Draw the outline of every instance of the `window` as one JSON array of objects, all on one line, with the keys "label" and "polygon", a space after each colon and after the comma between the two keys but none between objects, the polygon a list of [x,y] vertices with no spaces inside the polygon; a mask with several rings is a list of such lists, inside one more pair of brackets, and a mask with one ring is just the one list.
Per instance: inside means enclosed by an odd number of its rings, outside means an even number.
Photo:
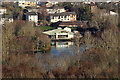
[{"label": "window", "polygon": [[51,19],[54,19],[54,16],[51,16]]},{"label": "window", "polygon": [[57,18],[60,19],[60,16]]},{"label": "window", "polygon": [[58,13],[60,13],[60,10],[58,10]]},{"label": "window", "polygon": [[63,31],[60,32],[63,33],[67,33],[69,32]]},{"label": "window", "polygon": [[66,15],[65,18],[67,17]]}]

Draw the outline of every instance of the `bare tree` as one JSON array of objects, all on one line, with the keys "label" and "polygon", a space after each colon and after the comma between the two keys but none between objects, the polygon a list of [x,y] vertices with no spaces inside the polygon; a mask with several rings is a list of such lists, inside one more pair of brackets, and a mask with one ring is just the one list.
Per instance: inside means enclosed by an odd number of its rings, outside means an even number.
[{"label": "bare tree", "polygon": [[40,28],[34,27],[34,24],[29,22],[20,21],[16,21],[13,23],[5,23],[5,26],[3,28],[3,33],[2,31],[3,35],[2,42],[3,53],[17,53],[15,52],[19,53],[23,53],[27,51],[29,52],[33,50],[35,45],[38,45],[34,43],[37,43],[35,42],[39,43],[40,46],[38,46],[39,48],[44,46],[42,46],[44,43],[45,47],[46,48],[50,47],[50,40],[47,36],[43,35],[42,30],[41,32]]},{"label": "bare tree", "polygon": [[42,4],[41,7],[38,12],[38,18],[39,16],[38,20],[39,18],[39,22],[43,22],[44,26],[47,22],[47,18],[48,14],[46,10],[46,5],[44,4]]}]

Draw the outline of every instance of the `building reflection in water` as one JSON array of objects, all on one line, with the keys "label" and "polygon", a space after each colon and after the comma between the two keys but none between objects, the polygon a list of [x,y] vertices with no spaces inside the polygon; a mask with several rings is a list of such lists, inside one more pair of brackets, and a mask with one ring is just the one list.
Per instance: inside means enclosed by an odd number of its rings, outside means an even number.
[{"label": "building reflection in water", "polygon": [[69,41],[64,41],[66,42],[52,42],[51,46],[53,47],[60,48],[65,47],[69,47],[73,45],[73,42]]}]

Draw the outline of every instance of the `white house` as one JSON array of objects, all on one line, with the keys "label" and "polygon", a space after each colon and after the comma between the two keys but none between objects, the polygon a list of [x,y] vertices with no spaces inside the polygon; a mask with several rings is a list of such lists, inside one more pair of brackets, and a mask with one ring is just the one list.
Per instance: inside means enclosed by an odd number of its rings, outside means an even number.
[{"label": "white house", "polygon": [[19,0],[18,3],[19,6],[23,8],[27,7],[28,6],[36,6],[36,2],[35,1],[25,0]]},{"label": "white house", "polygon": [[46,7],[53,7],[51,6],[55,5],[59,3],[55,1],[49,1],[46,3]]},{"label": "white house", "polygon": [[63,8],[55,7],[50,7],[46,9],[49,14],[62,13],[67,11]]},{"label": "white house", "polygon": [[74,33],[70,31],[72,30],[70,28],[66,28],[62,29],[63,28],[59,28],[57,29],[56,29],[48,31],[42,32],[45,34],[49,35],[49,37],[53,40],[66,39],[72,39],[74,37]]},{"label": "white house", "polygon": [[36,12],[37,13],[39,9],[37,8],[27,8],[28,12]]},{"label": "white house", "polygon": [[50,22],[54,22],[53,23],[55,22],[62,21],[76,21],[76,16],[77,16],[75,12],[62,12],[64,13],[60,13],[52,14],[50,16]]},{"label": "white house", "polygon": [[101,13],[101,16],[118,16],[119,14],[115,12],[111,11],[107,12],[105,12]]},{"label": "white house", "polygon": [[25,1],[26,0],[20,0],[18,3],[19,6],[23,8],[26,6]]},{"label": "white house", "polygon": [[5,14],[7,13],[7,9],[5,8],[0,8],[0,15]]},{"label": "white house", "polygon": [[111,11],[110,10],[110,15],[118,15],[118,13]]},{"label": "white house", "polygon": [[38,22],[38,14],[35,12],[30,12],[26,13],[26,20],[34,22],[37,24]]},{"label": "white house", "polygon": [[6,21],[9,22],[13,22],[13,17],[9,15],[3,15],[0,19],[0,21],[3,25],[5,21],[6,23]]},{"label": "white house", "polygon": [[113,2],[111,0],[107,0],[106,3],[108,3]]}]

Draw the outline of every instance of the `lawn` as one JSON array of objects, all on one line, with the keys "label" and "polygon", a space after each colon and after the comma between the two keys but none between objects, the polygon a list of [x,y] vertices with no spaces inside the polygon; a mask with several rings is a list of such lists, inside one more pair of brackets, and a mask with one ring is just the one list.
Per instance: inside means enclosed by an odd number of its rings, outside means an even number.
[{"label": "lawn", "polygon": [[54,27],[48,26],[36,26],[38,27],[42,30],[45,31],[54,29]]}]

